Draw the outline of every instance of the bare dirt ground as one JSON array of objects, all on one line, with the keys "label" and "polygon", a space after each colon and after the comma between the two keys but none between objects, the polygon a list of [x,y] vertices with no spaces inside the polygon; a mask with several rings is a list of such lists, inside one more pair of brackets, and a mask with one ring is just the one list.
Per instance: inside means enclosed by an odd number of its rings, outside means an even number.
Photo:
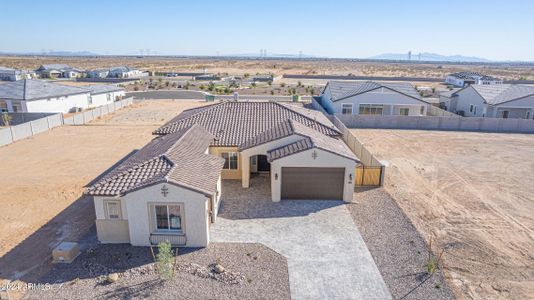
[{"label": "bare dirt ground", "polygon": [[390,161],[386,173],[386,190],[390,193],[427,241],[433,238],[439,248],[444,250],[444,268],[446,276],[457,297],[471,299],[534,299],[534,135],[425,131],[396,130],[353,130],[354,134],[380,159]]},{"label": "bare dirt ground", "polygon": [[143,146],[152,138],[151,132],[184,109],[203,105],[203,102],[180,101],[147,101],[142,103],[136,103],[84,126],[63,126],[21,141],[0,148],[0,208],[0,285],[3,279],[19,278],[25,281],[33,280],[39,275],[38,266],[50,260],[51,249],[64,240],[79,240],[94,224],[94,210],[91,199],[82,195],[84,187],[99,175],[133,151]]},{"label": "bare dirt ground", "polygon": [[209,72],[234,75],[271,73],[279,75],[286,74],[333,75],[346,75],[351,74],[361,76],[410,76],[443,78],[448,74],[461,71],[475,71],[509,80],[517,80],[521,78],[534,79],[534,68],[528,67],[492,66],[474,65],[455,65],[421,64],[362,62],[343,60],[308,60],[246,59],[213,59],[158,57],[58,57],[30,56],[26,57],[6,56],[0,56],[0,66],[27,69],[37,69],[41,64],[64,63],[74,67],[85,69],[91,69],[109,67],[120,65],[127,65],[147,71],[162,72],[202,72],[205,67]]}]

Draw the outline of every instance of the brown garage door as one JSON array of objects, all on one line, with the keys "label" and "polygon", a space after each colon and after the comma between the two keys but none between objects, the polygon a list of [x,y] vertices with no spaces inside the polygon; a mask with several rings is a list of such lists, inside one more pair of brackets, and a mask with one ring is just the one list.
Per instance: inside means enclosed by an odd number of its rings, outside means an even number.
[{"label": "brown garage door", "polygon": [[337,200],[343,200],[344,175],[345,171],[344,168],[318,168],[304,167],[300,168],[294,167],[282,167],[282,183],[281,198],[286,200],[295,199],[314,199]]}]

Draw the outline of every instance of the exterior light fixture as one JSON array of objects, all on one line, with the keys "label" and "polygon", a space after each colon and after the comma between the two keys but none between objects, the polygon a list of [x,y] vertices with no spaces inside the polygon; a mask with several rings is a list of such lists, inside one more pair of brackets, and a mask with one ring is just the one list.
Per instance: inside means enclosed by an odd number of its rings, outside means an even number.
[{"label": "exterior light fixture", "polygon": [[278,180],[278,173],[275,173],[275,180]]}]

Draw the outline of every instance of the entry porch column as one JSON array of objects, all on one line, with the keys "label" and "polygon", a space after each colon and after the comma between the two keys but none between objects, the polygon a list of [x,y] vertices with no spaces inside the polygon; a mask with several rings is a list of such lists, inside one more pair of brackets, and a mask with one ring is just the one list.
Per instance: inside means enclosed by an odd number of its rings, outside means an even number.
[{"label": "entry porch column", "polygon": [[241,158],[242,186],[243,188],[247,188],[249,187],[250,175],[250,157],[249,155],[242,152],[241,153]]}]

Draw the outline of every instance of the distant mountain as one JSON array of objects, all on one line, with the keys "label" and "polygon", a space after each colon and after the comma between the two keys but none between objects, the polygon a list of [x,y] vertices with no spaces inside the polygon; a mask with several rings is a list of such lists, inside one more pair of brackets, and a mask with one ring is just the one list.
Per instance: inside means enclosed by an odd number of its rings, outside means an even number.
[{"label": "distant mountain", "polygon": [[[420,61],[433,61],[456,62],[490,62],[492,61],[487,59],[476,57],[457,55],[452,55],[450,56],[432,53],[426,53],[421,53]],[[375,56],[368,58],[370,59],[393,60],[408,60],[408,54],[406,53],[399,54],[393,53],[386,53]],[[411,57],[411,61],[419,61],[419,53],[412,53]]]},{"label": "distant mountain", "polygon": [[0,54],[11,55],[36,55],[55,56],[64,56],[68,57],[77,56],[98,56],[99,54],[87,51],[46,51],[42,52],[0,52]]}]

